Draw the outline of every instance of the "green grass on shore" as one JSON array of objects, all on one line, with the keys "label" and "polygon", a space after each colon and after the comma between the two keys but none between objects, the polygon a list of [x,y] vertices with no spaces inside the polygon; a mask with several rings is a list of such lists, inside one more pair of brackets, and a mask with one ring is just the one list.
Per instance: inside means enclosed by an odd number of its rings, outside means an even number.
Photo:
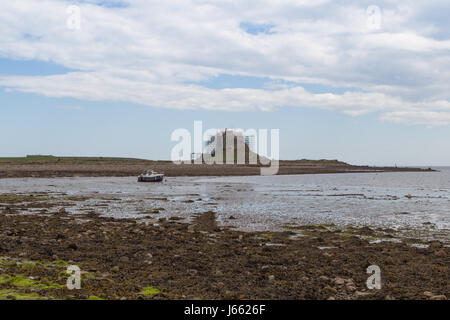
[{"label": "green grass on shore", "polygon": [[[0,165],[30,165],[37,164],[41,165],[58,163],[63,164],[75,164],[79,165],[88,164],[122,164],[126,165],[139,164],[160,163],[158,164],[167,163],[171,163],[171,161],[157,160],[159,161],[132,158],[110,157],[62,157],[50,155],[30,155],[25,157],[0,157]],[[303,159],[301,160],[282,160],[283,164],[304,165],[318,165],[345,166],[349,164],[336,160],[328,160],[324,159],[318,160],[313,160]]]},{"label": "green grass on shore", "polygon": [[102,157],[64,157],[40,155],[34,155],[36,156],[16,157],[0,157],[0,165],[5,164],[25,165],[34,164],[52,164],[56,163],[71,164],[141,164],[150,162],[154,162],[151,160],[129,158]]},{"label": "green grass on shore", "polygon": [[303,159],[299,160],[288,160],[282,161],[287,164],[304,165],[320,165],[339,166],[347,166],[350,164],[337,160],[329,160],[325,159],[315,160],[306,159]]}]

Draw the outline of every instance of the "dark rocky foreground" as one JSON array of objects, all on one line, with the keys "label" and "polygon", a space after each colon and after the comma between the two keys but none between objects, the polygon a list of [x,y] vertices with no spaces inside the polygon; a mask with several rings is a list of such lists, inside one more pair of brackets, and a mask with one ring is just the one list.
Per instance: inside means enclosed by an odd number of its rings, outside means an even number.
[{"label": "dark rocky foreground", "polygon": [[[144,218],[133,220],[102,218],[92,212],[84,215],[66,214],[64,210],[32,215],[21,214],[10,208],[4,207],[0,214],[0,299],[254,299],[445,299],[450,296],[449,260],[450,249],[439,242],[430,242],[428,248],[411,247],[405,239],[403,243],[385,242],[370,244],[368,239],[375,238],[382,233],[384,238],[392,238],[395,234],[393,230],[378,230],[349,228],[344,231],[336,230],[332,231],[326,226],[292,226],[284,232],[245,233],[217,226],[213,212],[197,215],[192,224],[181,223],[174,218],[170,221],[163,219],[155,225]],[[366,286],[367,275],[366,270],[369,265],[377,265],[381,268],[382,290],[368,290]],[[78,290],[67,290],[67,265],[78,265],[82,272],[82,288]]]}]

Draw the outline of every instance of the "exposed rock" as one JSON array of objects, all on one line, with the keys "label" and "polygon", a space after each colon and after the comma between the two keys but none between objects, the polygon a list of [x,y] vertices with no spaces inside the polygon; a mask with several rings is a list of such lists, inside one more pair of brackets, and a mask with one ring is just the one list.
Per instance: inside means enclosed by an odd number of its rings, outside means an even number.
[{"label": "exposed rock", "polygon": [[371,295],[371,293],[369,292],[363,292],[357,291],[354,293],[357,298],[360,298],[365,297]]},{"label": "exposed rock", "polygon": [[[31,215],[0,216],[0,246],[9,250],[7,254],[0,253],[0,266],[5,274],[19,274],[36,283],[45,278],[65,287],[67,265],[81,265],[83,272],[83,285],[80,291],[52,290],[51,294],[56,299],[102,298],[107,299],[126,299],[151,298],[141,294],[143,287],[153,287],[161,291],[161,298],[176,299],[200,297],[206,299],[384,299],[420,297],[428,299],[446,299],[448,288],[447,283],[436,277],[438,271],[447,274],[448,266],[444,258],[437,256],[450,253],[449,249],[434,241],[432,249],[417,250],[406,243],[383,243],[368,247],[367,240],[342,239],[341,235],[332,231],[318,231],[307,229],[310,234],[300,240],[291,241],[287,232],[271,232],[273,242],[285,244],[283,247],[266,247],[266,242],[254,239],[261,233],[244,232],[225,227],[218,233],[211,213],[191,225],[165,220],[155,225],[155,219],[144,218],[136,224],[135,218],[118,220],[106,217],[94,217],[86,222],[84,215],[49,216]],[[368,264],[384,265],[389,273],[389,282],[380,290],[365,290],[365,269]],[[317,237],[322,237],[324,247],[334,247],[332,259],[324,259],[322,251],[317,249]],[[10,294],[29,290],[46,298],[50,291],[39,288],[11,288]],[[77,243],[78,250],[69,249],[68,245],[73,242]],[[25,261],[35,262],[37,267],[26,267]],[[411,282],[410,274],[421,274]],[[212,237],[217,243],[210,243]],[[44,261],[50,261],[47,268]],[[424,295],[425,290],[433,291]],[[351,233],[357,233],[356,227]],[[62,263],[53,263],[57,259]],[[8,289],[8,285],[1,286]]]},{"label": "exposed rock", "polygon": [[68,248],[73,250],[77,250],[78,248],[78,246],[74,243],[72,243],[68,245]]},{"label": "exposed rock", "polygon": [[334,280],[334,282],[338,285],[344,285],[345,283],[345,279],[338,277],[337,276]]},{"label": "exposed rock", "polygon": [[194,276],[198,274],[198,270],[194,269],[189,269],[187,272],[189,275]]},{"label": "exposed rock", "polygon": [[354,280],[350,278],[351,279],[345,279],[346,286],[347,285],[354,285]]},{"label": "exposed rock", "polygon": [[429,298],[433,296],[433,293],[428,291],[426,291],[422,294],[425,296]]},{"label": "exposed rock", "polygon": [[440,249],[443,248],[443,244],[441,242],[437,241],[434,241],[428,244],[431,245],[428,247],[432,250]]},{"label": "exposed rock", "polygon": [[438,295],[430,297],[430,300],[447,300],[447,297],[444,295]]},{"label": "exposed rock", "polygon": [[435,255],[438,257],[444,258],[447,257],[447,252],[446,254],[445,250],[442,249],[437,251],[436,250]]},{"label": "exposed rock", "polygon": [[119,261],[124,263],[129,262],[129,258],[125,256],[123,256],[119,258]]},{"label": "exposed rock", "polygon": [[357,288],[353,285],[352,284],[348,284],[347,283],[346,288],[348,291],[352,292],[356,291]]},{"label": "exposed rock", "polygon": [[337,289],[334,288],[329,286],[326,286],[324,289],[325,292],[327,293],[331,293],[335,294],[337,293]]}]

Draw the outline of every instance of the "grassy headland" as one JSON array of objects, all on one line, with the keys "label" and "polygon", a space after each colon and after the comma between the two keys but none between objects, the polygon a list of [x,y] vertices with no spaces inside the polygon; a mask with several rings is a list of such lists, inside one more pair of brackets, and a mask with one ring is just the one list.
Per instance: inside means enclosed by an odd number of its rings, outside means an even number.
[{"label": "grassy headland", "polygon": [[[230,176],[259,175],[261,166],[248,164],[240,165],[232,164],[228,165],[192,164],[175,164],[170,161],[158,161],[128,158],[100,157],[69,157],[47,156],[29,156],[13,158],[0,158],[0,178],[29,177],[61,177],[84,176],[92,177],[101,176],[135,176],[144,171],[151,169],[164,173],[168,176]],[[283,160],[279,162],[280,168],[278,174],[308,174],[331,173],[362,172],[403,171],[429,171],[417,168],[377,167],[351,165],[337,160]]]}]

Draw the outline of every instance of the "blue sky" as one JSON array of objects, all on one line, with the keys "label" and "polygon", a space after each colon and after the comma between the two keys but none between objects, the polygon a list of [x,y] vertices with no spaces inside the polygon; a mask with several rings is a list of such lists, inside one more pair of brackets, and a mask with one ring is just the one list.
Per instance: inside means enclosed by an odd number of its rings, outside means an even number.
[{"label": "blue sky", "polygon": [[[32,0],[26,7],[5,3],[0,7],[0,71],[0,156],[22,156],[28,154],[48,154],[74,156],[109,156],[168,159],[175,142],[170,141],[171,132],[180,127],[193,131],[193,121],[202,120],[204,128],[280,129],[281,159],[337,159],[357,164],[382,165],[450,165],[450,89],[450,42],[447,22],[441,14],[450,8],[444,1],[431,1],[428,5],[407,1],[400,5],[390,1],[380,1],[382,24],[378,30],[366,30],[367,4],[358,2],[299,1],[297,5],[267,3],[267,9],[253,8],[251,3],[237,1],[234,7],[223,1],[210,2],[206,5],[195,1],[167,4],[149,1],[47,1],[46,11]],[[68,5],[76,5],[80,8],[81,28],[73,30],[67,27]]]}]

